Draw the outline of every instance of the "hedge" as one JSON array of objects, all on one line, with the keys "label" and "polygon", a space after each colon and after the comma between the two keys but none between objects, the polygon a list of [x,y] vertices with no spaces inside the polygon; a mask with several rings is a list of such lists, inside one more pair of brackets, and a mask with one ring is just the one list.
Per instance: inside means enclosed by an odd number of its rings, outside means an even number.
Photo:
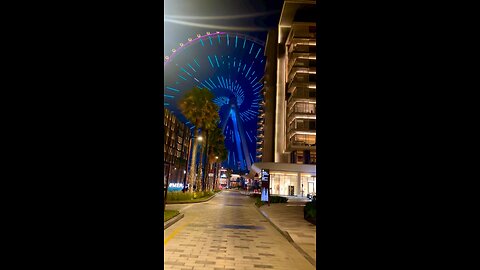
[{"label": "hedge", "polygon": [[168,192],[167,197],[167,202],[170,201],[182,201],[191,200],[192,198],[197,199],[214,195],[214,192],[210,191],[203,191],[195,192],[192,194],[189,192],[176,191],[172,192]]},{"label": "hedge", "polygon": [[304,219],[316,225],[316,201],[312,202],[308,202],[305,204],[304,211]]},{"label": "hedge", "polygon": [[[270,198],[270,203],[286,203],[288,200],[289,199],[284,197],[273,195],[271,195]],[[259,207],[265,204],[267,204],[267,202],[265,202],[261,201],[261,195],[259,194],[252,194],[251,197],[253,197],[255,200],[255,205],[257,205]]]}]

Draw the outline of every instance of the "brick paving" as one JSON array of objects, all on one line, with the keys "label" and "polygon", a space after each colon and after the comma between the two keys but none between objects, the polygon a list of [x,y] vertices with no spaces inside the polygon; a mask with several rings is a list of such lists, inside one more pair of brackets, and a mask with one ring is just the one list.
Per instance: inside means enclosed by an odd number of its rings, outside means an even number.
[{"label": "brick paving", "polygon": [[252,199],[234,191],[224,191],[208,202],[185,205],[167,205],[167,209],[178,210],[185,214],[185,217],[165,230],[164,231],[164,269],[236,269],[240,270],[253,269],[278,269],[282,270],[293,269],[316,269],[303,256],[303,255],[290,244],[254,207]]},{"label": "brick paving", "polygon": [[295,243],[312,258],[316,261],[316,226],[310,223],[303,218],[303,206],[307,200],[304,200],[291,198],[287,204],[270,204],[270,206],[262,206],[259,210],[266,214],[270,220],[272,222],[281,230],[287,232]]}]

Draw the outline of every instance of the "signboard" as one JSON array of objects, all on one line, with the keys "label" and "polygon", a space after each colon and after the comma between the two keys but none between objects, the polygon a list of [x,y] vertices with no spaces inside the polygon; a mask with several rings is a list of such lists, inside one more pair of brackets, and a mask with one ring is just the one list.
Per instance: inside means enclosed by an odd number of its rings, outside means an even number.
[{"label": "signboard", "polygon": [[261,201],[269,202],[269,178],[269,170],[265,169],[262,169],[261,172]]},{"label": "signboard", "polygon": [[169,183],[169,186],[168,191],[180,191],[182,190],[184,186],[183,183]]},{"label": "signboard", "polygon": [[261,180],[264,181],[269,181],[269,170],[267,169],[262,169],[261,172]]}]

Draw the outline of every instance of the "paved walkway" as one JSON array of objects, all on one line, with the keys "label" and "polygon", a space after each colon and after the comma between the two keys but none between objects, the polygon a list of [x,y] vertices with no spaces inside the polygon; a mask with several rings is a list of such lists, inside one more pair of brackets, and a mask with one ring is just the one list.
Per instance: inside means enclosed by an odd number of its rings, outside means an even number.
[{"label": "paved walkway", "polygon": [[293,241],[305,252],[316,261],[316,226],[305,220],[303,216],[303,211],[305,203],[309,201],[307,198],[284,196],[289,198],[288,203],[279,203],[262,206],[259,210],[268,216],[271,222],[275,224],[280,230],[288,232]]},{"label": "paved walkway", "polygon": [[185,205],[167,205],[167,209],[175,209],[185,214],[184,218],[164,230],[164,269],[208,269],[212,270],[221,269],[234,269],[238,270],[257,269],[297,269],[306,270],[315,269],[302,254],[289,243],[255,208],[254,200],[235,191],[224,191],[208,202]]}]

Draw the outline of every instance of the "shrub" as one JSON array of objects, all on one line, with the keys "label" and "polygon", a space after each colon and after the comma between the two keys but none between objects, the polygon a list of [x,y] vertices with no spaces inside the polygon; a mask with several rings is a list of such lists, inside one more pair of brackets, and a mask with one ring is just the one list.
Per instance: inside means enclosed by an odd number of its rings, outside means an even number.
[{"label": "shrub", "polygon": [[316,202],[307,202],[304,208],[304,219],[314,224],[316,224]]},{"label": "shrub", "polygon": [[[288,198],[282,197],[281,196],[271,195],[270,198],[270,203],[286,203],[288,200]],[[266,202],[261,201],[261,195],[259,194],[251,194],[255,196],[251,196],[255,199],[255,204],[258,208],[259,207],[263,205],[268,203]]]},{"label": "shrub", "polygon": [[210,191],[204,191],[194,192],[193,195],[188,192],[183,193],[182,191],[174,191],[172,192],[168,192],[167,197],[167,201],[185,201],[193,199],[207,198],[210,196],[214,195],[214,192]]},{"label": "shrub", "polygon": [[270,203],[286,203],[288,200],[289,199],[284,197],[278,196],[270,196]]},{"label": "shrub", "polygon": [[192,199],[192,195],[188,192],[182,193],[184,192],[179,191],[176,191],[172,192],[168,192],[167,197],[167,201],[179,201],[188,200]]}]

